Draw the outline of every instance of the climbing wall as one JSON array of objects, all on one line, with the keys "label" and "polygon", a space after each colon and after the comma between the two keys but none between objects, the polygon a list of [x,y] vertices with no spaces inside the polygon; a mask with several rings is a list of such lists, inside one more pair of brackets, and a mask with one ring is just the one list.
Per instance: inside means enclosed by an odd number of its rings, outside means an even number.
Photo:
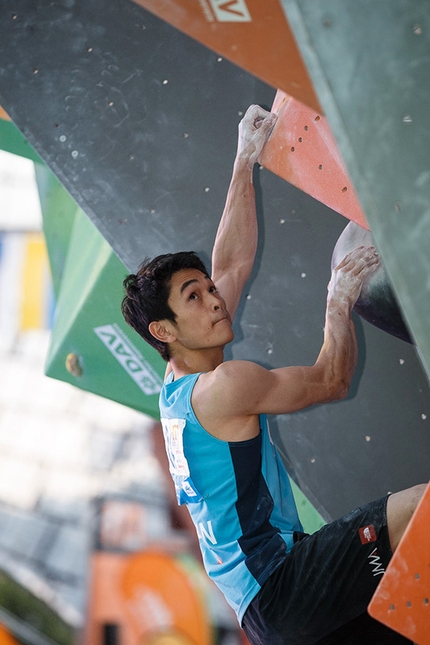
[{"label": "climbing wall", "polygon": [[[127,267],[133,271],[144,256],[183,249],[196,249],[207,262],[229,183],[236,146],[237,124],[250,103],[259,103],[270,109],[277,91],[128,0],[88,0],[84,3],[38,1],[37,8],[31,0],[5,0],[0,7],[0,102],[41,157],[91,219]],[[427,380],[413,347],[357,319],[360,357],[356,376],[348,400],[271,420],[271,428],[290,471],[326,519],[340,515],[356,505],[427,478],[430,441],[430,400]],[[235,342],[226,357],[253,359],[269,367],[314,362],[322,342],[326,293],[333,247],[348,220],[271,172],[255,168],[260,237],[256,266],[238,314]]]},{"label": "climbing wall", "polygon": [[427,0],[394,0],[390,2],[363,0],[352,2],[337,0],[316,3],[311,0],[280,0],[314,84],[316,91],[346,163],[406,319],[417,344],[426,370],[430,375],[430,257],[428,251],[430,244],[430,132],[427,121],[430,102],[430,60],[428,55],[430,44],[430,8]]}]

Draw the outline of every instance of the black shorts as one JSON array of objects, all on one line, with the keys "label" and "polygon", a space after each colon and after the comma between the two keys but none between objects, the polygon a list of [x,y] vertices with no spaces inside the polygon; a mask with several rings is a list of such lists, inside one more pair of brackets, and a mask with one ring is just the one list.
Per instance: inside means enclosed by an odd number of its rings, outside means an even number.
[{"label": "black shorts", "polygon": [[367,607],[387,566],[392,555],[389,541],[386,514],[387,497],[360,508],[325,526],[312,535],[295,534],[296,541],[286,559],[270,577],[250,604],[244,616],[242,626],[251,645],[354,645],[405,644],[411,642],[371,618],[367,613]]}]

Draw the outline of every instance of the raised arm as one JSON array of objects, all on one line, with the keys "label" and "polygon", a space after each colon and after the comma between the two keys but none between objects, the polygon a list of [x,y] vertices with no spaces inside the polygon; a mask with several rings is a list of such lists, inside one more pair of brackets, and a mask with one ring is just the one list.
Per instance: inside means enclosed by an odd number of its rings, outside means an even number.
[{"label": "raised arm", "polygon": [[253,166],[257,161],[276,119],[276,115],[270,113],[256,105],[251,105],[239,125],[237,154],[234,163],[233,171],[224,209],[215,240],[212,257],[212,278],[225,301],[232,320],[236,312],[243,288],[251,273],[254,261],[258,238],[254,187],[252,181]]}]

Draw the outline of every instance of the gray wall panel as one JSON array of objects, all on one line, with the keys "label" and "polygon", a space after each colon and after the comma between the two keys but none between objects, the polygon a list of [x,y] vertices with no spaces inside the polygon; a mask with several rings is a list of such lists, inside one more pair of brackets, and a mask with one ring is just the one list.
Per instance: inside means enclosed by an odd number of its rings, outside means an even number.
[{"label": "gray wall panel", "polygon": [[425,0],[361,0],[355,1],[333,0],[317,3],[307,0],[281,0],[312,78],[319,97],[346,162],[403,312],[422,354],[423,363],[430,374],[430,180],[430,130],[428,126],[428,114],[430,106],[430,4]]}]

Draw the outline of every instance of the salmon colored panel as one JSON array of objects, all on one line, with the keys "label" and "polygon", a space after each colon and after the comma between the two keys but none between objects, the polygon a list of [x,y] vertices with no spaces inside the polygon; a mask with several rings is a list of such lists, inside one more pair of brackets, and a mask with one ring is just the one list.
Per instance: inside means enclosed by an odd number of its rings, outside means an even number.
[{"label": "salmon colored panel", "polygon": [[360,205],[355,191],[338,150],[337,145],[326,118],[321,114],[292,97],[279,90],[276,95],[272,108],[279,116],[271,135],[263,151],[260,161],[263,166],[332,209],[361,226],[369,230],[369,226]]},{"label": "salmon colored panel", "polygon": [[0,119],[6,120],[10,120],[10,118],[2,107],[0,105]]},{"label": "salmon colored panel", "polygon": [[279,0],[135,0],[135,2],[219,54],[246,70],[275,88],[280,88],[316,110],[321,110],[316,94]]},{"label": "salmon colored panel", "polygon": [[430,645],[430,543],[429,538],[430,516],[430,484],[426,490],[398,547],[373,597],[368,609],[371,616],[413,641],[419,645]]}]

